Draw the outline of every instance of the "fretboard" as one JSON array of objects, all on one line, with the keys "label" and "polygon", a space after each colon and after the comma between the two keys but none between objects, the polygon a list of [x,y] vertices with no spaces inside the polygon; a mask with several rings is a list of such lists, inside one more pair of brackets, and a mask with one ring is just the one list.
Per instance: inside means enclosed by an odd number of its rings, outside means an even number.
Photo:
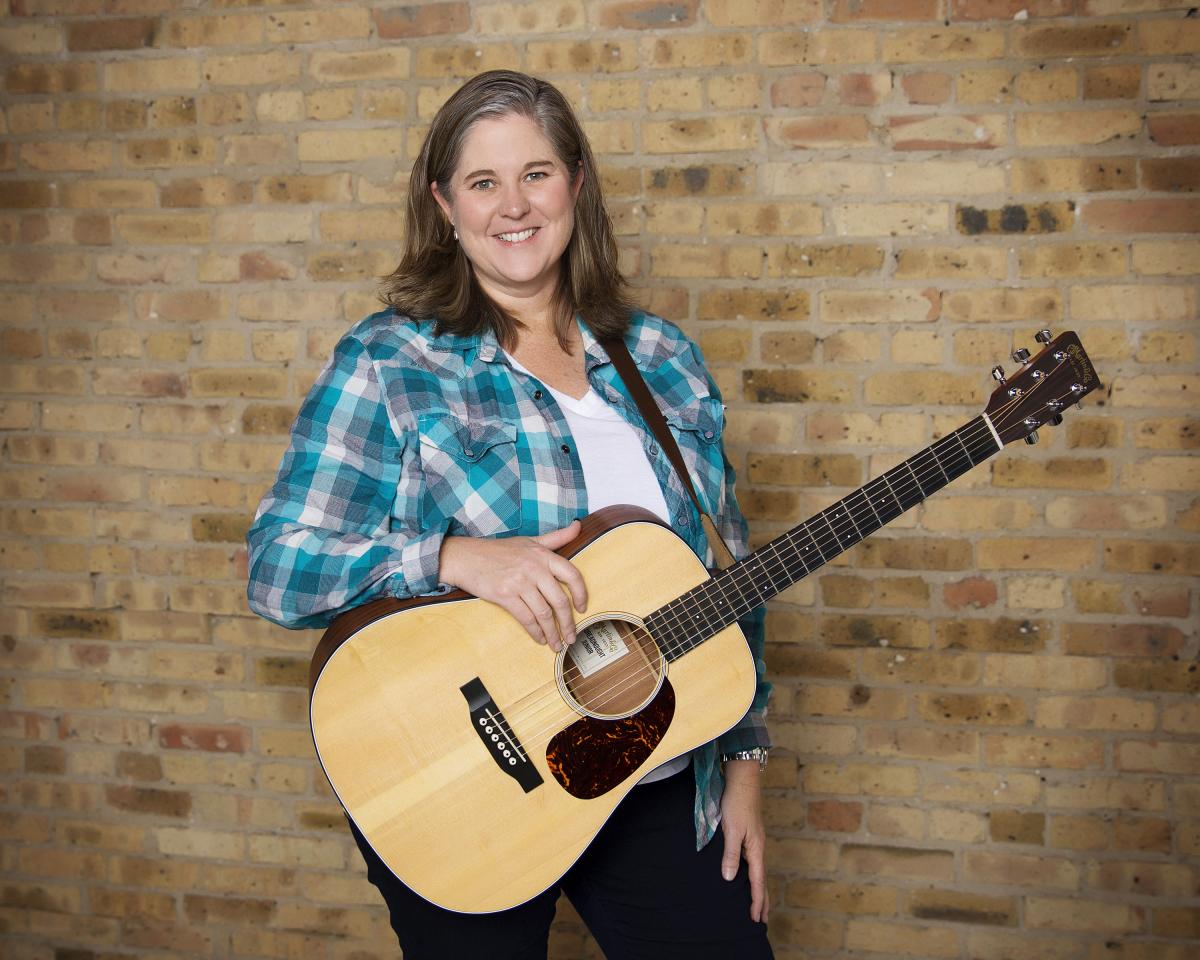
[{"label": "fretboard", "polygon": [[1002,448],[983,414],[868,483],[645,618],[645,624],[669,662],[674,660],[857,544]]}]

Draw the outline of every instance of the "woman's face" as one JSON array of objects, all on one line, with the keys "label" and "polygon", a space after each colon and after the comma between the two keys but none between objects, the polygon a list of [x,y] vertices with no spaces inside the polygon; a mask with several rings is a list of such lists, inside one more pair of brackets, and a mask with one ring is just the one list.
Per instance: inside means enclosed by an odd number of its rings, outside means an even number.
[{"label": "woman's face", "polygon": [[574,229],[574,204],[582,183],[582,170],[573,178],[535,122],[523,116],[515,114],[477,121],[466,134],[458,166],[452,176],[450,197],[443,196],[435,181],[430,189],[458,233],[459,242],[484,290],[499,301],[545,296],[557,285],[560,260]]}]

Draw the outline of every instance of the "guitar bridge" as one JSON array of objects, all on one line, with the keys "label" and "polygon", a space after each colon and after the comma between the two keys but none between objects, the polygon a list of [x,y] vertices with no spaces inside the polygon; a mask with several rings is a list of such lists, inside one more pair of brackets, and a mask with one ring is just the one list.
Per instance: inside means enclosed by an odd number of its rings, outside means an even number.
[{"label": "guitar bridge", "polygon": [[543,779],[480,679],[476,677],[459,688],[467,702],[472,726],[486,749],[501,770],[513,778],[527,794],[543,783]]}]

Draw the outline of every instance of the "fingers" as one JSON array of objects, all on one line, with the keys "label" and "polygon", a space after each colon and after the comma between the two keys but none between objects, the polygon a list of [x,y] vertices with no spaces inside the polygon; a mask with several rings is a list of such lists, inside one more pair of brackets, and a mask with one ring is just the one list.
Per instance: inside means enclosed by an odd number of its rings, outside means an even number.
[{"label": "fingers", "polygon": [[586,608],[587,596],[582,574],[573,564],[553,551],[577,537],[580,523],[575,521],[565,527],[537,537],[486,539],[449,536],[443,541],[439,573],[441,579],[500,606],[513,616],[537,643],[548,645],[557,652],[575,639],[575,611]]},{"label": "fingers", "polygon": [[765,868],[762,848],[749,842],[749,836],[732,827],[725,832],[721,871],[724,879],[729,882],[736,877],[741,859],[745,857],[747,864],[751,895],[750,916],[753,921],[766,923],[769,912],[769,897],[766,884]]},{"label": "fingers", "polygon": [[744,835],[740,829],[730,826],[724,830],[724,845],[721,866],[722,877],[727,881],[732,881],[736,876],[741,857]]},{"label": "fingers", "polygon": [[746,852],[751,892],[751,901],[750,914],[752,919],[757,922],[766,922],[769,911],[769,897],[766,884],[765,870],[761,851],[757,851],[757,857],[751,849],[747,848]]}]

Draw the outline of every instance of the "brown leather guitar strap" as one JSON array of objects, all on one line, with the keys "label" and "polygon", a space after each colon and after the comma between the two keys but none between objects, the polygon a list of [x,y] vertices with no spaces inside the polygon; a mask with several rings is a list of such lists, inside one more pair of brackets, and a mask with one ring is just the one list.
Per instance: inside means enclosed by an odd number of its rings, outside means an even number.
[{"label": "brown leather guitar strap", "polygon": [[735,562],[733,557],[711,518],[704,510],[700,503],[676,442],[659,407],[653,398],[623,340],[618,337],[600,341],[629,391],[644,419],[666,454],[701,517],[703,529],[713,552],[714,559],[719,569],[725,569]]}]

